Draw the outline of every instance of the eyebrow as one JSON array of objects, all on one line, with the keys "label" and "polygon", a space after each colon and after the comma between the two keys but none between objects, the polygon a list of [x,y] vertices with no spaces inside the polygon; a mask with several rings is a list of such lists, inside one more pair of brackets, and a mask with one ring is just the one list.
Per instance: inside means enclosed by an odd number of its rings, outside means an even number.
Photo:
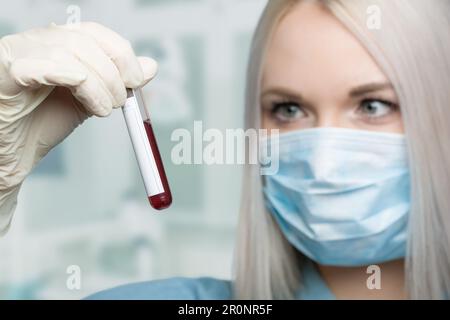
[{"label": "eyebrow", "polygon": [[371,83],[362,85],[354,88],[349,92],[349,96],[352,97],[356,97],[372,92],[379,91],[387,89],[393,89],[393,87],[391,83],[387,82],[381,82],[379,83]]},{"label": "eyebrow", "polygon": [[[348,95],[353,98],[373,92],[389,89],[393,89],[392,83],[387,82],[381,82],[377,83],[370,83],[358,86],[351,89]],[[269,89],[262,92],[261,97],[272,94],[285,96],[291,99],[299,100],[299,101],[303,100],[301,94],[289,88],[285,87],[273,87]]]},{"label": "eyebrow", "polygon": [[298,100],[302,100],[302,98],[301,94],[289,88],[285,87],[272,87],[262,92],[261,97],[263,97],[267,95],[280,95],[288,97],[290,99]]}]

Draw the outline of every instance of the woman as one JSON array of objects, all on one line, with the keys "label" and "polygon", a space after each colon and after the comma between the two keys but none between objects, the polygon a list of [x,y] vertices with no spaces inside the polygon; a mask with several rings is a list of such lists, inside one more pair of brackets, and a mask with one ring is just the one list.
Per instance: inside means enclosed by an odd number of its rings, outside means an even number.
[{"label": "woman", "polygon": [[[258,166],[248,165],[245,170],[241,212],[236,249],[235,276],[232,282],[207,278],[193,279],[179,278],[128,285],[98,293],[92,299],[191,299],[278,299],[445,298],[450,289],[450,201],[446,195],[450,190],[450,148],[446,140],[450,135],[450,6],[447,1],[397,0],[346,0],[334,1],[270,0],[254,36],[248,73],[246,112],[246,128],[280,129],[279,139],[269,139],[269,145],[279,147],[280,170],[273,175],[261,176]],[[132,85],[137,86],[151,78],[155,72],[150,61],[141,59],[141,66],[146,72],[134,69],[139,79],[131,84],[124,81],[119,62],[117,81],[107,81],[105,97],[92,98],[89,90],[78,90],[88,79],[79,68],[47,77],[24,81],[26,69],[5,64],[5,73],[13,76],[22,88],[32,84],[56,85],[68,88],[91,114],[107,115],[111,108],[123,103],[123,87]],[[3,178],[2,198],[12,212],[14,205],[14,194],[34,163],[84,119],[85,111],[74,99],[78,116],[72,116],[71,125],[58,134],[31,156],[16,179]],[[69,97],[67,90],[35,97],[30,94],[25,97],[41,110]],[[381,272],[381,289],[370,287],[368,269]],[[109,46],[104,37],[97,37],[100,27],[94,26],[95,31],[85,30],[108,53]],[[380,29],[367,23],[378,12]],[[1,130],[13,136],[3,119]],[[109,63],[97,73],[112,72]],[[8,124],[24,121],[10,116]],[[138,64],[128,49],[129,61]],[[13,39],[9,38],[8,48],[14,48]],[[8,163],[18,163],[12,155]],[[7,168],[8,161],[3,161],[2,168]]]},{"label": "woman", "polygon": [[[302,200],[304,213],[293,210],[286,212],[286,206],[270,203],[272,211],[278,211],[276,224],[264,211],[261,198],[261,185],[253,168],[247,168],[244,179],[244,191],[236,261],[235,296],[239,298],[291,298],[301,291],[298,287],[299,280],[308,281],[298,270],[298,253],[308,253],[297,248],[318,250],[321,244],[325,256],[309,256],[318,262],[318,269],[327,286],[336,298],[442,298],[450,291],[449,222],[450,203],[446,195],[450,189],[449,148],[445,137],[449,137],[450,58],[450,3],[443,1],[343,1],[270,1],[254,37],[248,80],[246,125],[250,127],[258,126],[260,120],[264,127],[277,127],[284,131],[313,127],[342,127],[354,129],[400,133],[405,131],[407,139],[407,154],[410,164],[410,195],[404,196],[405,187],[393,188],[390,195],[379,193],[379,198],[358,198],[362,193],[336,203],[340,210],[363,209],[357,201],[364,201],[375,209],[377,202],[393,201],[391,209],[408,200],[410,207],[408,214],[409,225],[401,227],[388,238],[381,238],[372,243],[372,248],[382,244],[387,252],[403,241],[395,238],[408,235],[405,259],[384,262],[383,251],[377,253],[367,246],[366,255],[379,255],[380,260],[373,260],[358,268],[358,251],[354,251],[355,257],[344,250],[355,250],[353,241],[357,227],[365,226],[373,233],[389,216],[367,212],[381,223],[367,224],[359,212],[355,212],[359,224],[350,224],[344,235],[322,234],[319,227],[333,227],[330,232],[344,231],[336,226],[340,218],[324,220],[323,213],[318,212],[323,204],[330,210],[333,202],[324,204],[312,196],[314,190],[308,189],[299,197],[299,191],[280,178],[272,184],[269,195],[285,201]],[[389,84],[361,92],[359,110],[366,110],[366,120],[356,111],[357,101],[345,99],[345,93],[364,83]],[[367,290],[366,265],[374,263],[381,268],[382,290]],[[379,9],[381,30],[369,30],[367,26],[373,4]],[[335,150],[325,155],[336,156],[334,163],[347,161],[349,166],[355,163]],[[310,228],[318,239],[305,239],[305,231],[299,233],[299,226]],[[289,87],[292,91],[277,90],[277,95],[263,95],[272,87]],[[357,166],[347,172],[358,184],[358,174],[364,175]],[[314,172],[317,179],[322,174],[335,174],[325,169]],[[336,257],[327,257],[327,251],[337,250]],[[281,187],[282,195],[276,194],[272,186]],[[305,179],[299,174],[286,170],[297,179]],[[261,120],[258,119],[258,105],[262,105]],[[371,233],[364,230],[359,242]],[[273,121],[273,107],[279,119]],[[339,170],[349,167],[337,163]],[[291,191],[298,193],[286,200]],[[345,256],[346,261],[339,261],[339,255]],[[283,233],[278,232],[277,224],[283,228]],[[324,241],[328,237],[339,241]],[[331,183],[334,177],[324,181]]]}]

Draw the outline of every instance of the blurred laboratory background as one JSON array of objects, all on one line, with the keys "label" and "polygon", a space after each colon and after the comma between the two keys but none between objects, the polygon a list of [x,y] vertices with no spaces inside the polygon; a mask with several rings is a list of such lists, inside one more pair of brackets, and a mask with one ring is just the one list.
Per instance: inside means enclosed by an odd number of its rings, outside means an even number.
[{"label": "blurred laboratory background", "polygon": [[[65,24],[78,10],[82,21],[96,21],[113,29],[131,41],[138,55],[147,55],[156,59],[160,65],[158,77],[145,88],[145,95],[173,194],[173,206],[164,212],[155,212],[148,202],[120,108],[106,119],[92,118],[79,127],[69,138],[51,152],[25,181],[19,196],[19,202],[10,232],[0,239],[0,299],[79,299],[97,291],[126,283],[179,276],[194,277],[203,276],[230,279],[232,270],[232,259],[241,188],[241,167],[230,165],[174,165],[170,160],[170,153],[176,142],[171,141],[171,133],[178,127],[193,131],[194,120],[202,120],[204,128],[226,129],[243,127],[245,72],[252,33],[266,1],[262,0],[54,0],[15,0],[2,7],[0,14],[0,36],[54,23]],[[75,271],[80,277],[79,287],[69,284]]]}]

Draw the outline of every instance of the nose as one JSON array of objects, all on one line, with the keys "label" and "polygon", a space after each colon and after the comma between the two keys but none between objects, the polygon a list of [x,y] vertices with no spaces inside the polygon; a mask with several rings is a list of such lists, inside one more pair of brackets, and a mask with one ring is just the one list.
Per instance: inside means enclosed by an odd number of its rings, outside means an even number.
[{"label": "nose", "polygon": [[325,108],[320,108],[317,113],[316,118],[316,120],[314,124],[314,127],[320,128],[321,127],[345,127],[345,124],[342,116],[338,110],[338,108],[332,106],[330,107]]}]

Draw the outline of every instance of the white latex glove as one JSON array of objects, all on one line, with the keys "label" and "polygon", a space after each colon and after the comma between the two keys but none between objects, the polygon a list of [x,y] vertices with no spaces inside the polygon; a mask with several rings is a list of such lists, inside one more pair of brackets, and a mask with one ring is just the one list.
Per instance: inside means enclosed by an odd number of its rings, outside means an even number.
[{"label": "white latex glove", "polygon": [[87,118],[93,115],[102,117],[110,115],[112,109],[122,106],[126,99],[126,87],[131,88],[142,86],[154,77],[157,69],[157,63],[150,58],[136,57],[130,43],[112,31],[96,23],[82,23],[78,26],[53,26],[32,30],[0,39],[0,235],[6,232],[10,224],[17,202],[17,197],[21,184],[39,160],[66,137]]}]

